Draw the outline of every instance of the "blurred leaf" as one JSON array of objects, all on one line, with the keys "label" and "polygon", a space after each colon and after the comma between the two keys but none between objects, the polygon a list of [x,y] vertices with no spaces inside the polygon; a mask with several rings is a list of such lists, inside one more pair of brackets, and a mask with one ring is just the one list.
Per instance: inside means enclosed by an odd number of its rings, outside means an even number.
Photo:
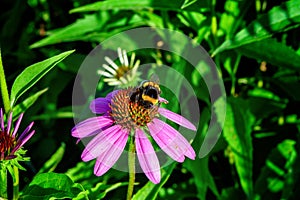
[{"label": "blurred leaf", "polygon": [[65,147],[66,147],[65,143],[61,143],[61,145],[57,150],[51,157],[48,161],[47,160],[41,169],[40,169],[38,173],[53,172],[62,159],[65,151]]},{"label": "blurred leaf", "polygon": [[295,147],[295,141],[287,139],[277,145],[277,147],[272,150],[267,159],[265,165],[262,169],[260,174],[255,184],[254,190],[256,194],[257,194],[263,199],[272,199],[277,196],[274,193],[284,190],[284,185],[286,181],[290,181],[291,176],[293,172],[291,169],[295,162],[297,155]]},{"label": "blurred leaf", "polygon": [[229,98],[227,106],[226,118],[224,127],[223,132],[224,132],[224,136],[230,147],[234,156],[235,165],[239,176],[241,185],[247,197],[253,197],[252,172],[252,153],[253,149],[252,144],[252,136],[251,138],[252,127],[254,123],[254,116],[250,113],[247,101],[240,98]]},{"label": "blurred leaf", "polygon": [[25,190],[21,196],[20,199],[29,200],[48,200],[72,198],[76,197],[80,192],[84,191],[83,187],[79,184],[73,182],[69,177],[64,174],[59,174],[51,172],[49,173],[45,173],[39,174],[36,176],[34,178],[27,188]]},{"label": "blurred leaf", "polygon": [[183,9],[195,3],[196,2],[198,1],[196,0],[185,0],[183,5],[180,7]]},{"label": "blurred leaf", "polygon": [[33,120],[44,120],[55,119],[68,118],[72,118],[74,117],[74,113],[72,111],[72,107],[62,107],[64,108],[60,108],[54,111],[55,112],[48,113],[37,115],[32,117]]},{"label": "blurred leaf", "polygon": [[214,181],[213,177],[210,172],[208,166],[209,157],[204,157],[206,158],[196,158],[196,160],[190,161],[192,160],[187,160],[185,163],[186,168],[192,173],[195,179],[195,183],[197,187],[198,194],[198,198],[201,199],[206,199],[206,194],[208,189],[210,189],[217,197],[219,194],[216,185]]},{"label": "blurred leaf", "polygon": [[193,2],[188,5],[186,4],[186,0],[167,0],[163,1],[143,0],[125,0],[121,1],[117,0],[109,0],[105,1],[101,1],[90,4],[85,5],[71,10],[70,13],[81,12],[86,12],[104,10],[118,9],[123,10],[147,9],[166,10],[181,11],[183,6],[185,7],[184,10],[195,11],[199,12],[200,11],[202,12],[211,10],[210,9],[210,1],[197,1],[193,3]]},{"label": "blurred leaf", "polygon": [[169,178],[173,170],[176,165],[176,162],[175,162],[163,169],[162,170],[162,177],[160,183],[156,184],[151,183],[153,182],[148,181],[148,183],[143,187],[133,196],[132,200],[145,200],[145,199],[149,200],[156,199],[157,195],[159,191],[167,181]]},{"label": "blurred leaf", "polygon": [[29,97],[20,103],[15,106],[14,105],[13,112],[13,117],[15,118],[19,116],[20,114],[24,112],[35,103],[38,98],[48,90],[48,88],[46,88],[37,92],[33,95]]},{"label": "blurred leaf", "polygon": [[277,42],[275,39],[267,39],[241,46],[236,49],[238,52],[248,57],[255,59],[259,61],[265,61],[274,65],[281,67],[285,67],[300,71],[300,67],[299,67],[298,63],[300,63],[300,55],[297,54],[292,48],[287,46],[282,43]]},{"label": "blurred leaf", "polygon": [[221,195],[220,200],[226,200],[241,199],[245,199],[245,197],[241,190],[238,189],[233,187],[229,187],[231,188],[226,188],[222,189],[222,191]]},{"label": "blurred leaf", "polygon": [[15,105],[14,104],[18,98],[34,85],[38,81],[45,75],[56,65],[64,59],[69,55],[75,51],[76,50],[71,50],[45,60],[34,64],[26,68],[15,80],[11,89],[11,105]]},{"label": "blurred leaf", "polygon": [[[213,56],[225,50],[234,48],[239,47],[243,45],[259,41],[268,37],[270,37],[275,33],[285,31],[290,28],[297,28],[300,24],[300,0],[294,0],[292,1],[288,1],[283,3],[279,6],[273,7],[268,13],[261,16],[257,19],[253,21],[250,25],[239,32],[236,35],[232,40],[227,40],[213,52]],[[260,52],[264,50],[260,50]]]}]

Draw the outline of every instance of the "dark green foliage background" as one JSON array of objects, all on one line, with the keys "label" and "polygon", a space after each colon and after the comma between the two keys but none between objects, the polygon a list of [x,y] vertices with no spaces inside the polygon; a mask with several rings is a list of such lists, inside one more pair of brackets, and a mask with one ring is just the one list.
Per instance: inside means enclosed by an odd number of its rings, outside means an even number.
[{"label": "dark green foliage background", "polygon": [[[27,91],[27,97],[22,96],[17,100],[17,104],[22,102],[27,98],[46,88],[33,105],[23,107],[20,111],[26,111],[21,129],[34,120],[36,135],[25,145],[32,162],[22,164],[28,170],[20,172],[20,187],[23,199],[62,199],[66,198],[83,199],[118,199],[125,198],[128,174],[113,170],[101,177],[93,176],[93,162],[83,163],[79,158],[84,145],[76,145],[76,139],[71,137],[70,130],[74,125],[72,111],[72,89],[77,71],[86,55],[103,40],[119,32],[137,27],[150,26],[180,31],[202,45],[213,58],[222,76],[227,94],[227,108],[225,124],[221,137],[211,153],[207,157],[193,161],[188,160],[183,164],[175,164],[164,169],[161,183],[157,185],[148,182],[143,174],[138,173],[134,199],[299,199],[300,177],[300,136],[300,91],[300,38],[300,0],[286,1],[260,0],[253,1],[239,0],[214,1],[202,0],[169,0],[159,1],[145,0],[123,1],[111,0],[95,2],[84,0],[20,0],[10,1],[1,1],[0,13],[1,45],[2,58],[8,84],[10,90],[17,76],[28,66],[72,49],[77,50],[50,71],[36,84]],[[169,65],[186,76],[192,85],[199,100],[201,118],[197,135],[192,145],[198,152],[201,145],[211,114],[221,114],[218,107],[211,113],[209,97],[205,95],[206,88],[201,77],[185,64],[179,65],[178,57],[165,52],[154,51],[150,54],[136,54],[143,63],[156,61]],[[103,84],[99,87],[99,94],[106,94],[109,88]],[[75,102],[78,106],[86,104],[89,99],[82,99],[82,102]],[[117,44],[112,44],[111,50],[116,50]]]}]

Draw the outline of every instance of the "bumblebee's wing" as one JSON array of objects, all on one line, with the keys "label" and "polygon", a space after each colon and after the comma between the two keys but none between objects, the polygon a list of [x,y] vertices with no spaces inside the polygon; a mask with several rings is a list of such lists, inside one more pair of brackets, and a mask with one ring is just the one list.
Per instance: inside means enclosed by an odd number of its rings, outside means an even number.
[{"label": "bumblebee's wing", "polygon": [[159,78],[157,74],[153,73],[153,75],[152,73],[149,80],[159,85],[160,81],[159,82]]}]

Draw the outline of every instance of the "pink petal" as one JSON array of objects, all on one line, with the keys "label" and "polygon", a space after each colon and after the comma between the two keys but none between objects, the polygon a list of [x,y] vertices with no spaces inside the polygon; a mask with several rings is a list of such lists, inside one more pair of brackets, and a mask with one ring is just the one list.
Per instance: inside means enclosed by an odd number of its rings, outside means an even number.
[{"label": "pink petal", "polygon": [[31,122],[28,126],[23,132],[18,139],[17,143],[18,142],[22,142],[24,139],[25,141],[28,136],[28,133],[32,127],[34,123],[35,122]]},{"label": "pink petal", "polygon": [[12,117],[13,113],[11,112],[10,111],[9,117],[7,123],[7,132],[10,133],[10,130],[12,121]]},{"label": "pink petal", "polygon": [[105,97],[107,100],[108,101],[110,102],[112,98],[115,94],[119,92],[119,90],[115,90],[113,91],[106,95],[108,96]]},{"label": "pink petal", "polygon": [[192,130],[195,131],[197,130],[195,126],[192,123],[182,116],[166,109],[164,108],[159,108],[159,113],[163,116],[172,121],[184,127]]},{"label": "pink petal", "polygon": [[128,139],[129,133],[123,130],[121,130],[115,134],[115,137],[117,137],[117,140],[112,144],[109,147],[106,151],[99,155],[99,156],[96,161],[96,163],[94,169],[94,174],[98,176],[100,176],[107,172],[116,162],[119,158],[125,147]]},{"label": "pink petal", "polygon": [[21,121],[23,117],[23,113],[21,113],[15,125],[14,130],[12,134],[13,137],[15,137],[20,125]]},{"label": "pink petal", "polygon": [[161,178],[159,162],[152,145],[148,138],[147,137],[142,130],[138,129],[137,129],[135,134],[135,143],[137,155],[142,169],[150,181],[151,181],[155,184],[159,183]]},{"label": "pink petal", "polygon": [[28,134],[26,134],[26,138],[25,136],[22,140],[18,140],[17,144],[13,149],[10,154],[13,154],[14,153],[19,149],[33,136],[35,132],[35,130],[32,131]]},{"label": "pink petal", "polygon": [[1,127],[1,131],[4,131],[4,121],[2,107],[0,110],[0,115]]},{"label": "pink petal", "polygon": [[184,155],[192,159],[195,159],[195,153],[193,149],[186,139],[177,131],[174,128],[160,120],[156,119],[153,119],[153,122],[148,124],[148,127],[153,138],[163,151],[168,154],[171,158],[179,162],[183,162],[184,160]]},{"label": "pink petal", "polygon": [[105,98],[97,98],[93,100],[92,101],[90,104],[90,110],[94,113],[100,114],[108,112],[110,110],[109,103],[110,101]]},{"label": "pink petal", "polygon": [[81,157],[83,161],[88,161],[93,159],[101,155],[102,154],[114,145],[114,144],[123,133],[121,130],[121,126],[119,125],[115,125],[107,129],[100,133],[96,136],[88,143],[86,147],[82,153]]},{"label": "pink petal", "polygon": [[95,117],[89,118],[77,124],[72,130],[72,136],[78,138],[83,138],[95,135],[96,134],[101,132],[105,127],[110,126],[113,124],[113,120],[111,117],[107,116],[98,116],[100,117]]}]

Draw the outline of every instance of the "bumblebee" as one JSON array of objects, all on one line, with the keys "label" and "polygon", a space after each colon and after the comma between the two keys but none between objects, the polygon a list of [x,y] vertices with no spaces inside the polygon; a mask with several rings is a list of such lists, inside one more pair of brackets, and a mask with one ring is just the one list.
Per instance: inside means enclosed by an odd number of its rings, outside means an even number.
[{"label": "bumblebee", "polygon": [[142,82],[141,83],[138,87],[134,88],[134,89],[130,96],[130,101],[139,103],[141,105],[145,108],[148,109],[152,107],[152,106],[160,103],[159,100],[159,96],[161,93],[160,87],[159,86],[157,82],[146,80]]}]

